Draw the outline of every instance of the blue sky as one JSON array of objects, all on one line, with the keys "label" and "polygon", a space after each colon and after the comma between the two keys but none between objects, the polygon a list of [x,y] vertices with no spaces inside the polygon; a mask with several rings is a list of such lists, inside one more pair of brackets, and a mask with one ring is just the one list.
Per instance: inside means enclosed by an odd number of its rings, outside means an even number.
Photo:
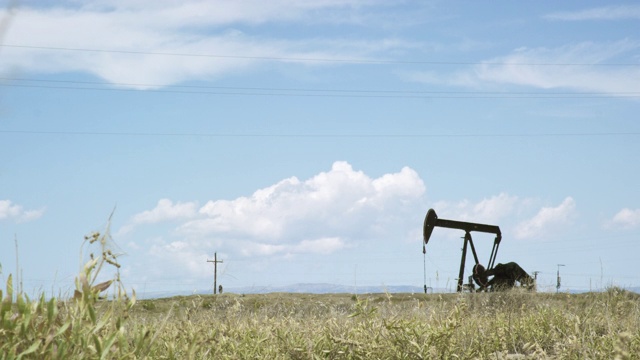
[{"label": "blue sky", "polygon": [[[440,217],[498,225],[504,234],[497,262],[517,261],[528,272],[538,271],[540,290],[555,291],[557,264],[562,264],[563,289],[599,289],[609,286],[640,287],[638,256],[640,227],[640,120],[640,6],[635,2],[483,2],[339,0],[277,1],[89,1],[6,3],[1,14],[0,81],[0,261],[3,281],[16,270],[16,239],[24,290],[69,294],[80,265],[79,254],[84,235],[103,230],[112,211],[111,232],[125,285],[142,293],[156,291],[190,291],[212,287],[214,266],[206,262],[217,252],[220,263],[218,282],[229,288],[247,286],[258,288],[299,283],[333,283],[347,285],[424,285],[421,225],[428,208],[434,208]],[[437,228],[427,246],[426,276],[429,287],[455,288],[463,233]],[[493,235],[473,234],[481,261],[488,259]]]}]

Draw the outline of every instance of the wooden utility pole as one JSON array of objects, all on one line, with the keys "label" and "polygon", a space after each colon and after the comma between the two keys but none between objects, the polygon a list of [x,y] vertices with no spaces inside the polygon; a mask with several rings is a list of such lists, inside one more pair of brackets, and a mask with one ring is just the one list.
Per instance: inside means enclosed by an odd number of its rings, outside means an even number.
[{"label": "wooden utility pole", "polygon": [[557,284],[556,288],[558,293],[561,286],[561,279],[559,270],[561,266],[566,266],[563,264],[558,264],[557,277]]},{"label": "wooden utility pole", "polygon": [[214,260],[207,260],[207,262],[211,262],[214,263],[214,282],[213,293],[216,294],[217,292],[217,263],[223,263],[223,261],[221,260],[217,260],[217,253],[214,253]]},{"label": "wooden utility pole", "polygon": [[541,271],[533,271],[534,279],[534,288],[537,292],[537,277],[540,272]]}]

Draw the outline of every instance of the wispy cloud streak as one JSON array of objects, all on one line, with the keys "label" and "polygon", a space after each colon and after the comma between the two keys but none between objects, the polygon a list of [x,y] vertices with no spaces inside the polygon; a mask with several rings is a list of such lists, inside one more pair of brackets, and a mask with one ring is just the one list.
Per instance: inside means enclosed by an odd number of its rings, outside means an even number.
[{"label": "wispy cloud streak", "polygon": [[549,20],[568,21],[604,20],[615,20],[640,19],[640,5],[620,5],[616,6],[607,6],[571,12],[556,12],[544,16],[544,18]]}]

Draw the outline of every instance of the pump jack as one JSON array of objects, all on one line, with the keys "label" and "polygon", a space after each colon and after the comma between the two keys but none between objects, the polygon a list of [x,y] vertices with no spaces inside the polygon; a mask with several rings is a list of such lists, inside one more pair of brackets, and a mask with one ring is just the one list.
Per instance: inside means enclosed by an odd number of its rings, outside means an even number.
[{"label": "pump jack", "polygon": [[[462,292],[465,287],[463,281],[467,249],[469,245],[475,260],[474,274],[469,277],[469,282],[468,286],[470,290],[475,291],[475,287],[471,280],[472,279],[480,286],[480,290],[496,290],[514,287],[517,280],[522,285],[533,287],[533,281],[529,275],[516,263],[499,264],[495,265],[495,261],[500,243],[502,239],[500,228],[498,226],[450,220],[438,218],[435,210],[429,209],[425,217],[423,231],[423,252],[426,252],[426,246],[435,227],[440,227],[463,230],[465,231],[464,241],[457,285],[457,292]],[[471,235],[472,231],[496,234],[493,246],[486,269],[480,264]],[[492,280],[488,281],[488,276],[495,276]]]}]

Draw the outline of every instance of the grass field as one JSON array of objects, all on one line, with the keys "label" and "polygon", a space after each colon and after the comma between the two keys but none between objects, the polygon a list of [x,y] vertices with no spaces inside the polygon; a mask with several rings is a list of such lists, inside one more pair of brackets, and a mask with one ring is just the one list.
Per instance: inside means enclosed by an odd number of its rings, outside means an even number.
[{"label": "grass field", "polygon": [[[348,359],[640,359],[640,295],[612,287],[605,292],[573,295],[565,294],[534,293],[516,290],[502,293],[450,294],[372,294],[366,295],[332,294],[323,295],[279,293],[255,295],[230,294],[182,297],[136,301],[134,293],[128,294],[117,275],[109,284],[109,299],[100,299],[99,295],[107,284],[94,284],[103,266],[118,266],[116,258],[106,251],[91,259],[77,278],[75,293],[71,299],[32,299],[14,290],[12,276],[8,276],[4,291],[0,291],[0,359]],[[99,241],[100,234],[87,239]]]}]

